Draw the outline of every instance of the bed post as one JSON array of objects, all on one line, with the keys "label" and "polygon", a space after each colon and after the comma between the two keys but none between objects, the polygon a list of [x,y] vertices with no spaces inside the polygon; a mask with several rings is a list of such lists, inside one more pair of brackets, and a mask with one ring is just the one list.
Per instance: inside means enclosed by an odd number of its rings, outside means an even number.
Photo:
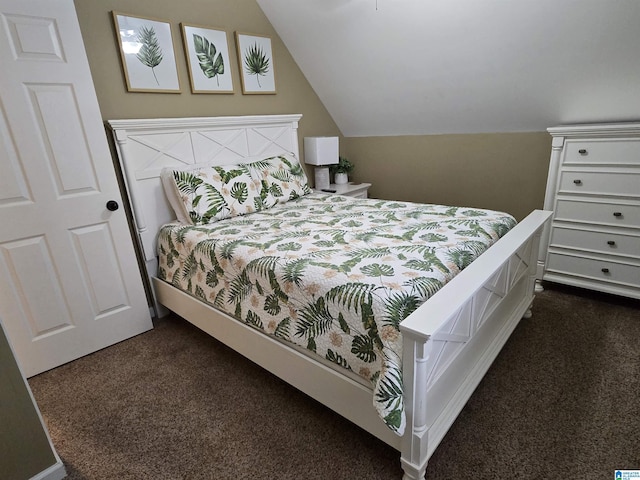
[{"label": "bed post", "polygon": [[145,280],[151,290],[152,315],[159,318],[166,315],[170,312],[156,300],[156,296],[152,285],[148,279],[157,274],[157,259],[154,252],[147,252],[144,247],[145,242],[142,237],[146,235],[155,235],[155,233],[148,230],[147,227],[140,198],[136,189],[134,162],[129,160],[129,154],[127,145],[128,137],[127,131],[123,129],[116,129],[112,126],[117,149],[121,160],[122,170],[127,195],[129,199],[133,212],[133,225],[136,231],[136,237],[134,240],[137,244],[139,250],[142,254],[142,261],[146,270]]},{"label": "bed post", "polygon": [[[546,243],[548,243],[549,228],[549,222],[545,222],[544,226],[532,237],[532,249],[530,261],[532,272],[529,277],[528,290],[535,293],[541,293],[544,289],[541,284],[542,276],[540,268],[540,257],[547,254],[542,251],[546,252]],[[533,315],[532,309],[533,307],[533,302],[523,315],[522,319],[530,319]]]},{"label": "bed post", "polygon": [[135,189],[135,182],[130,181],[131,178],[135,178],[135,173],[132,169],[132,162],[130,162],[127,147],[127,142],[128,138],[126,130],[114,130],[114,135],[119,152],[122,160],[121,164],[124,165],[123,172],[126,186],[130,199],[134,215],[134,219],[135,225],[138,235],[142,234],[147,230],[142,207],[139,198]]},{"label": "bed post", "polygon": [[403,332],[403,379],[406,422],[405,433],[402,439],[401,450],[401,462],[404,473],[403,480],[421,480],[425,479],[428,457],[428,449],[429,431],[427,425],[427,363],[429,359],[432,344],[429,340],[429,336],[421,337],[412,332]]}]

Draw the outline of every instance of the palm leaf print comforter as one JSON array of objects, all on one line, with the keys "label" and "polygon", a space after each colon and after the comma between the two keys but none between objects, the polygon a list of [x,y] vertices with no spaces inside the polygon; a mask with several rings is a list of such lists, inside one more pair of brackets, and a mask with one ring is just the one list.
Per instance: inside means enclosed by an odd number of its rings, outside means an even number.
[{"label": "palm leaf print comforter", "polygon": [[401,321],[515,225],[513,217],[504,213],[478,209],[368,199],[313,193],[273,208],[203,226],[165,225],[159,233],[159,278],[168,282],[251,326],[304,348],[366,379],[373,387],[373,403],[380,416],[393,431],[402,436],[405,425],[402,380],[402,346],[399,327]]}]

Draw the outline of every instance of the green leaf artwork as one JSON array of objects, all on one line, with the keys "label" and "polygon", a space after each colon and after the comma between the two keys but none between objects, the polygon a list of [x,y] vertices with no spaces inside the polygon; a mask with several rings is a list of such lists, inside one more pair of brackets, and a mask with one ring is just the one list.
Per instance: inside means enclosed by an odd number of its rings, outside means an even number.
[{"label": "green leaf artwork", "polygon": [[198,58],[200,67],[204,75],[208,78],[215,78],[219,87],[219,75],[224,74],[224,61],[221,53],[217,52],[216,46],[203,36],[193,34],[195,51]]},{"label": "green leaf artwork", "polygon": [[139,61],[151,69],[157,84],[160,85],[154,69],[156,67],[163,61],[163,53],[158,41],[155,29],[152,27],[143,26],[138,34],[138,42],[142,44],[140,49],[136,56]]},{"label": "green leaf artwork", "polygon": [[259,87],[262,87],[259,77],[266,75],[269,71],[269,59],[264,53],[262,49],[256,42],[244,52],[244,61],[245,71],[250,75],[255,75]]}]

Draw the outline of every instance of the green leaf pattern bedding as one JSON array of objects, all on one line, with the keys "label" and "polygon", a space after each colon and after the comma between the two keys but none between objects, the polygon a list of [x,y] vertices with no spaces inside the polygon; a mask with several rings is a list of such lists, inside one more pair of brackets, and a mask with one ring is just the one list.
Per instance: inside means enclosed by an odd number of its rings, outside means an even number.
[{"label": "green leaf pattern bedding", "polygon": [[479,209],[364,199],[314,193],[263,211],[202,226],[165,225],[159,235],[160,278],[255,328],[307,349],[371,382],[374,394],[373,403],[380,416],[392,430],[401,436],[405,427],[402,380],[402,346],[399,323],[516,224],[509,214]]}]

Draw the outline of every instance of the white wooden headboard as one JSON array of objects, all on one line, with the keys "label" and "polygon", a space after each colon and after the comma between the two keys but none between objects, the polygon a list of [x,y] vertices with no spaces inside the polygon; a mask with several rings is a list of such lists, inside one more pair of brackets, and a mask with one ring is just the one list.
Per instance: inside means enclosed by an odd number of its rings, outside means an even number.
[{"label": "white wooden headboard", "polygon": [[107,122],[113,133],[120,163],[125,179],[127,191],[133,211],[135,223],[149,276],[155,276],[157,270],[156,237],[160,227],[164,224],[175,220],[175,216],[165,196],[160,177],[161,170],[165,167],[183,167],[191,165],[222,165],[252,161],[292,151],[299,158],[298,122],[302,114],[284,115],[235,116],[223,117],[167,118],[123,120],[111,120]]}]

